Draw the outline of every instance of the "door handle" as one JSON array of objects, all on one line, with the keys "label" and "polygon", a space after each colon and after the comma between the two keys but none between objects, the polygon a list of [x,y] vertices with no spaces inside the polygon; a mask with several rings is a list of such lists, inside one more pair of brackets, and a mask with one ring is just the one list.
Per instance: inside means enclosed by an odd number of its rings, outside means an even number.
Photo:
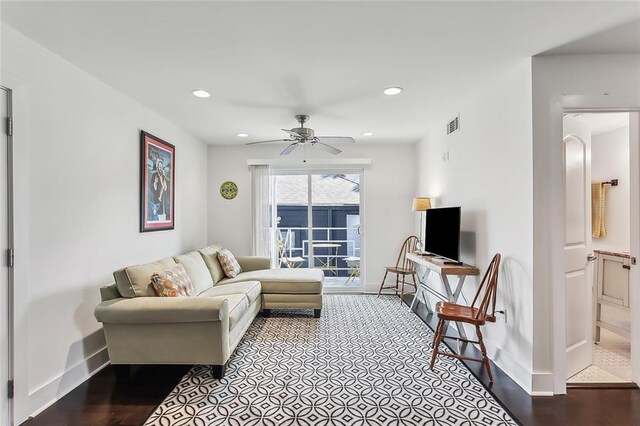
[{"label": "door handle", "polygon": [[362,236],[362,226],[360,225],[358,225],[357,230],[358,235]]},{"label": "door handle", "polygon": [[626,265],[624,264],[621,266],[625,269],[630,270],[630,265]]},{"label": "door handle", "polygon": [[590,254],[587,256],[587,260],[590,262],[597,260],[597,256],[592,254]]}]

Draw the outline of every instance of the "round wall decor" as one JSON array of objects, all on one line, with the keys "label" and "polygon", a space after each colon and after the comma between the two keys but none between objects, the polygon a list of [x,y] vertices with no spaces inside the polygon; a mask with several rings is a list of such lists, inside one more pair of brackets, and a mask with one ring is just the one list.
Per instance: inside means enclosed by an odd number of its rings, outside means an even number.
[{"label": "round wall decor", "polygon": [[222,197],[228,200],[234,199],[237,196],[238,192],[238,188],[236,184],[234,182],[230,181],[226,181],[221,184],[220,189],[220,193]]}]

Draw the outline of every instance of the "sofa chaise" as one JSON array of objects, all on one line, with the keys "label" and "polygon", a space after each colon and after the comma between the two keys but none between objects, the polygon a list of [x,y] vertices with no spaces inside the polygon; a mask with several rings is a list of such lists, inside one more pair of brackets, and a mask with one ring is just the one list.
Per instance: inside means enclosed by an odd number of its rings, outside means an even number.
[{"label": "sofa chaise", "polygon": [[[114,284],[100,288],[102,302],[95,309],[95,318],[103,324],[110,361],[122,373],[132,364],[197,364],[210,365],[214,377],[222,378],[231,355],[260,309],[268,316],[272,309],[313,309],[316,318],[321,316],[324,273],[318,269],[270,269],[270,258],[250,256],[236,258],[242,270],[235,278],[227,278],[217,258],[217,253],[223,248],[218,243],[199,250],[147,264],[127,267],[114,272]],[[180,263],[189,277],[196,293],[196,297],[157,297],[151,283],[152,274]]]}]

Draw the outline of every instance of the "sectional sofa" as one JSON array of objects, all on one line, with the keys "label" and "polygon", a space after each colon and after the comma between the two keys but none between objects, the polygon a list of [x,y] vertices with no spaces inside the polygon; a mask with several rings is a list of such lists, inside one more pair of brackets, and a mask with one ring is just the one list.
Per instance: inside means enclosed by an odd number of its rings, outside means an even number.
[{"label": "sectional sofa", "polygon": [[[124,371],[130,364],[202,364],[211,366],[212,374],[217,378],[223,377],[229,358],[259,311],[269,316],[271,309],[313,309],[316,317],[320,317],[322,306],[322,290],[324,275],[320,269],[270,269],[269,258],[249,256],[236,258],[243,271],[234,278],[226,278],[217,258],[217,252],[223,248],[219,243],[199,250],[147,264],[127,267],[114,272],[114,283],[100,289],[102,302],[95,309],[95,318],[103,324],[110,359],[112,364]],[[157,297],[151,284],[151,277],[154,273],[177,264],[181,264],[187,273],[198,296],[192,297]]]}]

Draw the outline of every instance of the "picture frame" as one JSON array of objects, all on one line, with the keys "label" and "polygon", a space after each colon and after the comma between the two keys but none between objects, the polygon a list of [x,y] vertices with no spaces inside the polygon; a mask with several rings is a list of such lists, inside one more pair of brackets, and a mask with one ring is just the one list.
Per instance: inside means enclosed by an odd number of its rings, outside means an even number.
[{"label": "picture frame", "polygon": [[175,146],[141,129],[140,136],[140,144],[141,148],[140,155],[141,162],[140,166],[140,232],[148,232],[174,229],[175,225]]}]

